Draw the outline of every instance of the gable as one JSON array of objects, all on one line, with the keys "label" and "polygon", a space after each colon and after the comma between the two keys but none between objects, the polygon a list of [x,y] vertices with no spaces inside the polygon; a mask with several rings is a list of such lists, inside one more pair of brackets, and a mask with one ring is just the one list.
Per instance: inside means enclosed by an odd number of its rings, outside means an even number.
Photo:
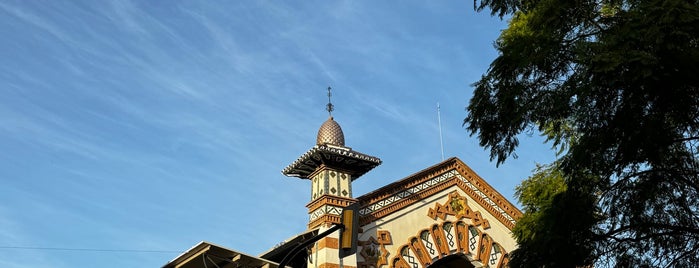
[{"label": "gable", "polygon": [[511,230],[522,214],[517,208],[458,158],[453,157],[433,166],[359,197],[360,208],[359,212],[361,216],[360,225],[375,221],[435,194],[441,192],[450,187],[456,186],[460,189],[486,212],[490,214],[501,223]]},{"label": "gable", "polygon": [[521,212],[458,158],[451,158],[443,162],[388,185],[358,198],[360,205],[360,224],[363,230],[359,237],[358,262],[359,267],[426,267],[437,260],[450,256],[462,257],[475,264],[496,267],[506,266],[508,258],[507,253],[518,247],[511,235],[511,230],[521,216]]}]

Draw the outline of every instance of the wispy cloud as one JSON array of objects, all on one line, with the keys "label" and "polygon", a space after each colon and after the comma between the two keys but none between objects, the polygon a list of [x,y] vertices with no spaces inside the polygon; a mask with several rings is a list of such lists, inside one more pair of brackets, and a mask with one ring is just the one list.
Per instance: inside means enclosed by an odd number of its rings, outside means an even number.
[{"label": "wispy cloud", "polygon": [[45,33],[47,33],[66,43],[75,43],[67,32],[59,27],[56,26],[52,23],[31,12],[25,11],[24,9],[2,2],[0,5],[0,9],[21,20],[22,21],[42,30]]},{"label": "wispy cloud", "polygon": [[[435,101],[443,101],[443,109],[455,107],[451,114],[462,113],[467,86],[461,73],[472,71],[459,62],[472,60],[471,43],[481,32],[464,32],[461,18],[438,4],[410,3],[398,6],[352,1],[320,1],[289,4],[284,2],[185,2],[164,4],[150,1],[114,0],[107,3],[52,2],[41,5],[26,1],[0,1],[0,28],[8,42],[0,44],[4,57],[0,64],[0,149],[10,149],[0,155],[0,220],[0,240],[11,239],[26,243],[159,249],[185,249],[200,240],[214,240],[249,253],[260,252],[272,246],[258,243],[263,240],[279,241],[306,227],[307,182],[283,177],[278,171],[314,145],[316,132],[326,117],[326,86],[334,87],[335,116],[345,131],[350,147],[384,158],[386,163],[366,176],[377,179],[360,181],[356,189],[371,189],[415,171],[410,166],[433,164],[431,142],[436,141]],[[114,267],[163,264],[169,257],[82,255],[78,258],[44,251],[35,255],[53,262],[31,262],[31,266],[72,267],[87,260],[105,260]],[[478,144],[464,144],[465,134],[444,133],[453,151],[465,158]],[[27,267],[18,259],[0,251],[0,267]],[[263,214],[287,218],[293,227],[279,228]],[[267,237],[252,238],[260,230],[276,230]],[[447,14],[454,25],[440,25]],[[232,215],[246,215],[252,221],[242,221]],[[455,39],[446,30],[466,37]]]},{"label": "wispy cloud", "polygon": [[130,32],[147,37],[150,37],[149,31],[137,20],[148,18],[148,14],[142,11],[136,7],[132,1],[128,0],[111,0],[110,3],[114,16],[111,16],[113,21],[117,22],[117,24],[121,26]]}]

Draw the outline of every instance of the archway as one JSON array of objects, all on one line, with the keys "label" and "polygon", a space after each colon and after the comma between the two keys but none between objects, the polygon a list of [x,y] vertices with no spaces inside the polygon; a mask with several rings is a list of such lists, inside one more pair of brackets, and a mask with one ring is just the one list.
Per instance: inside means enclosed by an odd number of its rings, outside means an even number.
[{"label": "archway", "polygon": [[468,258],[468,257],[463,254],[454,254],[445,257],[436,261],[432,264],[427,267],[429,268],[475,268],[475,267]]},{"label": "archway", "polygon": [[[407,243],[397,247],[397,251],[389,263],[390,267],[395,268],[440,267],[477,267],[493,267],[506,267],[508,260],[507,252],[485,232],[474,226],[459,220],[454,222],[446,221],[433,225],[418,231],[416,235],[410,238]],[[470,266],[459,265],[463,262],[469,263]]]}]

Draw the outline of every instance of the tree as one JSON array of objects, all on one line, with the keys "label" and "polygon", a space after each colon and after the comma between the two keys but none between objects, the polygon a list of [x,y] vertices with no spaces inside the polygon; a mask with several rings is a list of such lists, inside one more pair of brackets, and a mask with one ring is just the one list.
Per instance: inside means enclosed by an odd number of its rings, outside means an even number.
[{"label": "tree", "polygon": [[[589,233],[578,231],[591,224],[580,219],[594,220],[594,217],[581,217],[581,214],[592,212],[593,202],[588,198],[579,198],[574,196],[572,191],[567,191],[564,176],[555,164],[544,166],[538,166],[534,174],[517,187],[516,192],[524,208],[525,213],[512,231],[519,241],[519,249],[512,252],[510,266],[515,267],[541,267],[546,265],[554,267],[567,267],[574,266],[581,259],[586,259],[590,249],[588,244],[582,242],[589,239]],[[580,243],[580,247],[566,247],[561,245],[574,245]]]},{"label": "tree", "polygon": [[[699,70],[699,1],[665,0],[638,1],[618,0],[520,0],[483,0],[474,2],[477,11],[489,8],[493,16],[510,17],[509,25],[495,42],[499,55],[477,83],[463,124],[472,135],[477,135],[480,145],[490,150],[491,158],[499,165],[514,155],[521,133],[538,129],[560,150],[560,159],[551,165],[540,168],[518,188],[518,196],[525,208],[525,215],[513,231],[521,247],[513,252],[512,265],[539,267],[606,266],[655,266],[686,267],[699,262]],[[564,190],[551,195],[525,195],[525,193],[546,193],[548,185],[540,182],[542,177],[560,177],[565,185]]]}]

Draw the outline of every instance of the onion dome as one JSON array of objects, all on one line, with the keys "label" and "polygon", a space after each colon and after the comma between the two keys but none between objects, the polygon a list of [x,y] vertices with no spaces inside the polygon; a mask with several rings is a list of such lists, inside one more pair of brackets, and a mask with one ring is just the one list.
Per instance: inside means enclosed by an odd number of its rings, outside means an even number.
[{"label": "onion dome", "polygon": [[339,146],[345,146],[344,134],[339,124],[335,121],[331,115],[321,126],[318,132],[317,137],[317,145],[329,144]]}]

